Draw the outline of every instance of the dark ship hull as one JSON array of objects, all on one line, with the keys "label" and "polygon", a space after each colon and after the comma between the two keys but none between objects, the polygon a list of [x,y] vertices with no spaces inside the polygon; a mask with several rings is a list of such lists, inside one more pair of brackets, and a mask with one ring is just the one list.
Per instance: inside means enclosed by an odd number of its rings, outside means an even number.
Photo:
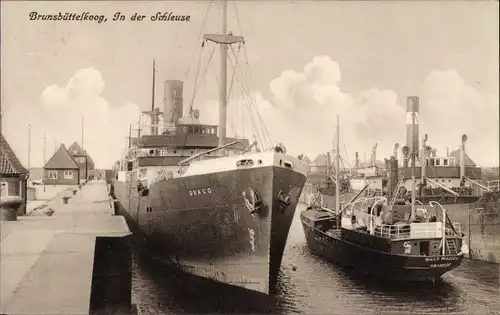
[{"label": "dark ship hull", "polygon": [[[308,247],[314,253],[325,258],[329,261],[364,273],[381,279],[393,281],[434,282],[440,278],[443,274],[459,266],[464,256],[453,255],[433,257],[425,256],[415,256],[392,254],[351,242],[345,239],[346,235],[339,237],[332,236],[310,226],[303,219],[302,223]],[[367,235],[363,235],[361,239],[357,233],[349,230],[342,229],[341,233],[349,233],[349,237],[364,243],[376,247],[385,247],[390,246],[387,240],[373,236]]]},{"label": "dark ship hull", "polygon": [[[130,173],[126,181],[113,180],[113,190],[118,203],[118,209],[145,238],[150,246],[184,272],[231,285],[266,294],[272,293],[275,287],[286,241],[295,210],[306,179],[305,174],[283,167],[268,166],[258,168],[240,169],[181,177],[153,183],[146,196],[140,196],[136,185],[137,179]],[[251,189],[257,194],[252,199]]]}]

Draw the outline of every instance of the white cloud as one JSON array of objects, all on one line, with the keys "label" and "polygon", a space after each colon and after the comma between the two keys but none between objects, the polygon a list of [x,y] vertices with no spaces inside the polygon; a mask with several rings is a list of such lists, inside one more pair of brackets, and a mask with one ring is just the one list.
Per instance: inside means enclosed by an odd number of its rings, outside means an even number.
[{"label": "white cloud", "polygon": [[[273,95],[273,101],[264,100],[257,92],[257,106],[274,142],[283,142],[292,153],[302,152],[313,158],[318,154],[332,149],[335,135],[336,115],[340,114],[341,136],[341,152],[352,164],[355,150],[359,152],[362,160],[365,152],[368,159],[374,145],[378,142],[377,155],[380,160],[391,155],[395,143],[399,143],[401,147],[406,144],[406,96],[398,96],[391,90],[368,89],[352,95],[342,92],[338,87],[341,77],[340,66],[327,56],[316,57],[300,72],[286,70],[269,84]],[[482,94],[466,83],[455,70],[432,71],[421,85],[420,102],[420,134],[429,133],[429,143],[445,154],[444,146],[448,146],[451,150],[458,146],[463,132],[469,135],[467,146],[468,153],[477,163],[485,165],[498,165],[498,100],[491,96]],[[228,135],[233,135],[236,129],[238,134],[247,136],[253,134],[248,111],[236,108],[243,102],[239,100],[228,105]],[[217,102],[212,101],[201,106],[201,122],[217,124]],[[234,128],[230,120],[234,120]]]},{"label": "white cloud", "polygon": [[[258,110],[274,143],[283,142],[288,148],[290,153],[304,153],[313,158],[318,154],[333,149],[336,115],[340,114],[341,134],[341,152],[352,164],[355,151],[369,158],[372,147],[378,142],[377,159],[390,156],[396,141],[402,146],[406,144],[406,108],[405,101],[406,97],[389,90],[370,89],[353,94],[343,93],[338,86],[341,78],[340,66],[327,56],[316,57],[299,72],[287,70],[269,84],[274,98],[266,101],[259,93],[254,93]],[[27,162],[27,124],[32,124],[32,152],[31,165],[43,165],[43,133],[48,132],[47,157],[52,154],[54,138],[68,145],[75,141],[81,142],[81,116],[85,116],[85,136],[84,145],[99,166],[107,168],[120,157],[126,142],[129,124],[136,124],[140,109],[134,104],[111,106],[100,95],[105,85],[100,72],[94,68],[78,70],[65,87],[49,86],[42,93],[40,106],[28,112],[14,110],[4,114],[4,132],[23,162]],[[429,133],[429,144],[439,149],[443,154],[445,145],[453,149],[459,145],[462,133],[468,133],[467,150],[472,159],[482,165],[498,165],[498,96],[485,95],[474,89],[454,70],[432,71],[420,86],[420,134]],[[228,136],[237,135],[252,139],[259,119],[255,114],[251,114],[243,98],[230,102],[228,109]],[[204,123],[216,124],[218,119],[217,101],[207,101],[200,108],[200,120]]]},{"label": "white cloud", "polygon": [[421,132],[429,132],[429,142],[440,147],[448,146],[452,149],[459,146],[461,137],[464,133],[468,135],[467,152],[476,163],[487,165],[498,165],[498,117],[499,113],[498,96],[489,95],[481,93],[465,82],[455,70],[447,70],[443,71],[434,71],[430,73],[422,84],[421,113]]},{"label": "white cloud", "polygon": [[[136,124],[139,117],[140,109],[134,104],[128,104],[117,106],[112,106],[100,95],[104,89],[105,84],[99,71],[93,68],[88,68],[77,71],[65,87],[50,85],[43,92],[40,97],[40,106],[26,111],[17,111],[13,110],[5,114],[4,132],[22,161],[27,165],[27,125],[31,124],[32,128],[31,137],[31,166],[43,166],[43,159],[44,133],[47,133],[47,160],[51,156],[54,150],[54,142],[63,143],[68,147],[74,140],[81,144],[82,134],[82,116],[84,120],[84,147],[94,159],[97,167],[110,168],[113,162],[121,157],[128,134],[129,124]],[[26,123],[25,127],[20,122]]]}]

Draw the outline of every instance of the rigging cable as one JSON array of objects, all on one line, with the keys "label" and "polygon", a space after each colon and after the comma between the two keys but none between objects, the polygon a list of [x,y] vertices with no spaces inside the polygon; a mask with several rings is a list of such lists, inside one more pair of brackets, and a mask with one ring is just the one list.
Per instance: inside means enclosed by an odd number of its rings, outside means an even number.
[{"label": "rigging cable", "polygon": [[[246,92],[244,88],[244,83],[241,82],[241,79],[240,74],[242,74],[238,72],[238,73],[236,72],[237,62],[234,63],[234,65],[231,59],[230,58],[231,63],[231,67],[233,67],[235,71],[236,76],[235,77],[238,82],[241,83],[243,92]],[[255,123],[253,116],[249,113],[250,114],[250,118],[252,122],[254,129],[257,129],[256,132],[258,132],[258,127],[257,126]],[[243,94],[242,100],[244,101],[248,101],[247,96],[245,93],[241,93]],[[231,46],[231,48],[233,51],[233,53],[235,53],[233,48]],[[261,140],[259,135],[259,141]],[[248,104],[246,104],[247,106],[248,108]]]},{"label": "rigging cable", "polygon": [[[245,56],[246,62],[247,67],[248,65],[248,74],[250,83],[253,82],[251,72],[251,68],[250,68],[248,55],[245,42],[243,40],[243,48]],[[257,109],[257,115],[261,123],[264,134],[266,135],[270,145],[272,146],[272,140],[262,119],[262,118]],[[240,20],[238,11],[235,0],[233,0],[233,3],[236,15],[238,27],[239,27],[240,34],[243,35],[243,33]],[[253,101],[256,103],[255,95],[253,93],[252,95]],[[265,145],[264,142],[263,145]]]},{"label": "rigging cable", "polygon": [[[271,141],[261,117],[260,118],[259,112],[255,105],[254,98],[252,100],[251,94],[246,88],[244,82],[241,82],[242,88],[244,91],[244,99],[247,103],[247,108],[254,127],[255,131],[259,135],[256,135],[259,139],[263,146],[267,146],[265,140]],[[240,65],[240,72],[241,78],[238,79],[242,81],[244,80],[243,76],[243,72]],[[258,117],[255,118],[260,119],[260,124],[256,123],[254,115]],[[238,62],[235,66],[239,66]],[[262,133],[262,135],[259,134]]]},{"label": "rigging cable", "polygon": [[[262,139],[259,133],[258,123],[257,125],[253,117],[250,106],[248,106],[249,99],[248,101],[247,95],[244,94],[246,93],[242,93],[243,95],[243,99],[244,103],[246,100],[247,109],[249,112],[249,117],[253,126],[255,130],[253,130],[257,133],[256,137],[257,136],[259,142],[263,143]],[[238,76],[235,79],[243,85],[244,85],[241,81],[241,79],[238,72]],[[242,89],[246,92],[243,86]]]},{"label": "rigging cable", "polygon": [[[210,0],[200,29],[200,32],[197,39],[195,40],[198,42],[202,36],[204,26],[210,10],[213,0]],[[185,81],[189,73],[191,64],[192,64],[192,60],[195,54],[195,50],[193,50],[192,54],[189,61],[187,69],[184,76],[184,81]]]}]

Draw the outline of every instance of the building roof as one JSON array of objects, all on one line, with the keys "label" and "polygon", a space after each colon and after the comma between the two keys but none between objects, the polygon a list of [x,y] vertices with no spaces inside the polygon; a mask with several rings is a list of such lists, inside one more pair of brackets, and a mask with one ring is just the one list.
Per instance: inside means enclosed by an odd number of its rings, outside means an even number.
[{"label": "building roof", "polygon": [[92,164],[94,163],[91,157],[86,150],[84,150],[75,140],[67,150],[72,156],[87,156],[87,163]]},{"label": "building roof", "polygon": [[29,172],[21,163],[12,149],[2,134],[0,134],[0,176],[8,177],[28,174]]},{"label": "building roof", "polygon": [[77,142],[76,141],[72,143],[67,150],[71,155],[85,155],[87,154]]},{"label": "building roof", "polygon": [[[460,148],[449,153],[449,156],[455,158],[455,160],[458,162],[456,163],[460,163]],[[465,166],[471,166],[475,167],[476,165],[476,164],[465,152]]]},{"label": "building roof", "polygon": [[60,148],[58,149],[45,165],[44,168],[47,169],[79,169],[78,165],[77,164],[64,145],[65,144],[61,144]]}]

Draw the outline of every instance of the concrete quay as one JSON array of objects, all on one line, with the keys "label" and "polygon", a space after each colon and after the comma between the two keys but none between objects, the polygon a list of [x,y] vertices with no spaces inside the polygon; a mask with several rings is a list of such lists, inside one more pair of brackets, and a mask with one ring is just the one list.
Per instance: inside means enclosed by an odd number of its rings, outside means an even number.
[{"label": "concrete quay", "polygon": [[[125,314],[131,312],[131,284],[132,264],[131,233],[123,216],[114,216],[114,207],[108,196],[107,186],[104,181],[94,181],[85,185],[73,195],[73,191],[66,191],[49,202],[46,208],[34,211],[30,216],[19,216],[16,221],[0,221],[0,314],[85,314],[116,313]],[[50,216],[43,214],[49,207],[55,212]],[[65,205],[62,200],[63,195],[71,197]]]}]

